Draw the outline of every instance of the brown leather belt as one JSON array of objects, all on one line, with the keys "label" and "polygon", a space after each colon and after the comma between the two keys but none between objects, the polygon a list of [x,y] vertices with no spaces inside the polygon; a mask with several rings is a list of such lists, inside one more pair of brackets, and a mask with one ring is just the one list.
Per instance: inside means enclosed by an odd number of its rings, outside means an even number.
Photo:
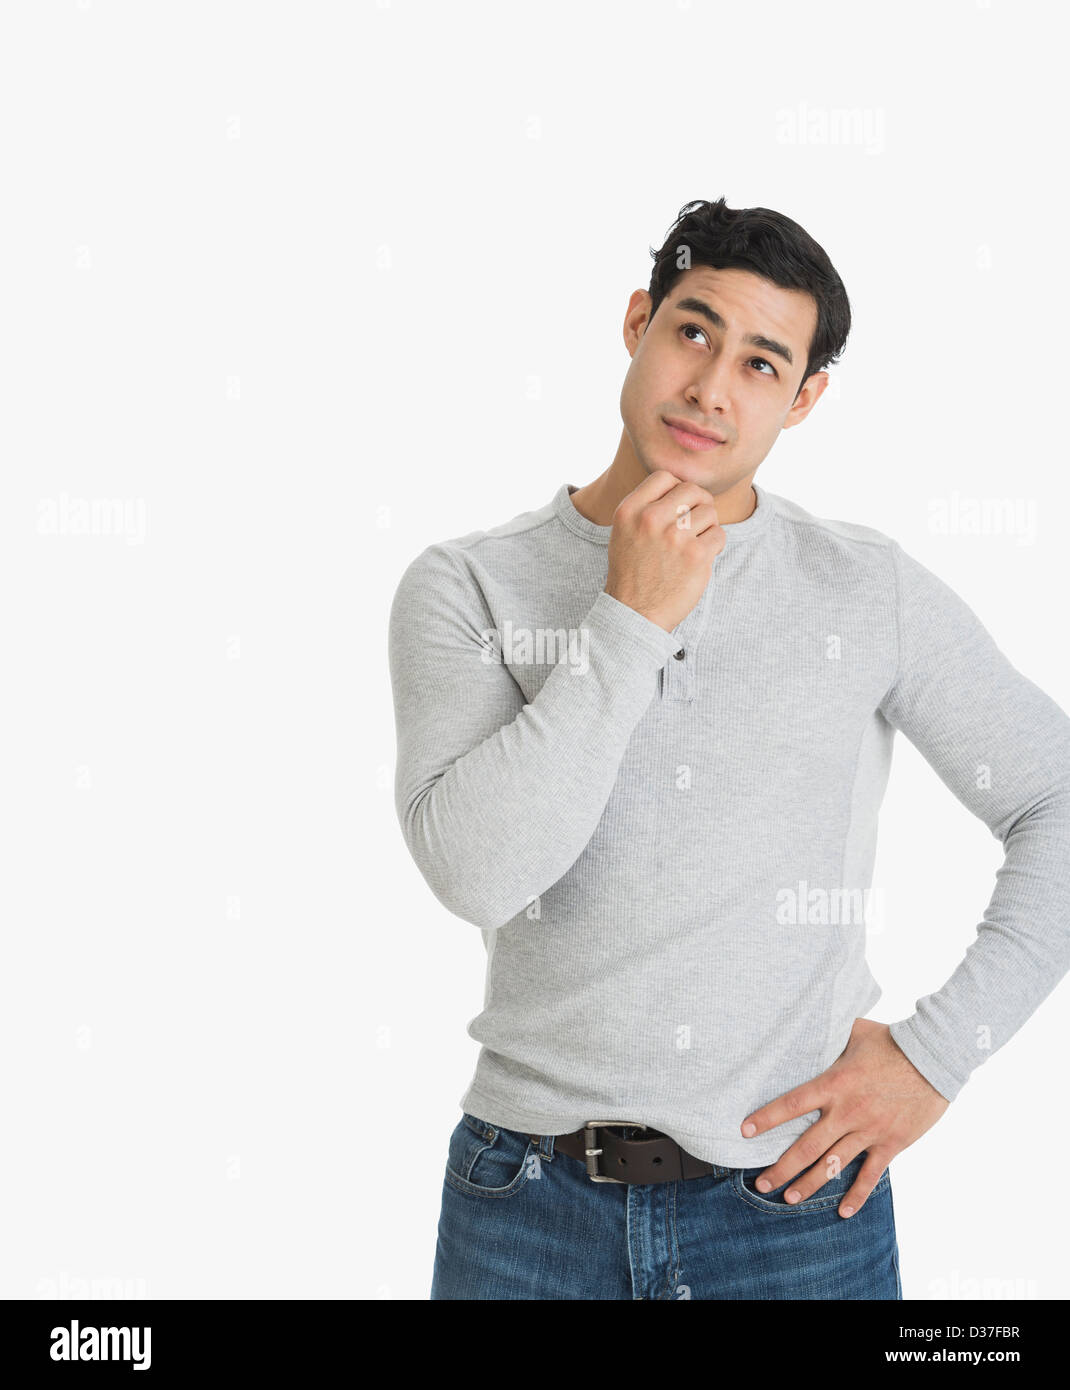
[{"label": "brown leather belt", "polygon": [[[683,1149],[676,1141],[656,1130],[634,1122],[612,1121],[608,1122],[592,1121],[575,1132],[554,1136],[554,1152],[560,1151],[584,1163],[591,1181],[645,1184],[688,1179],[707,1175],[716,1171],[716,1165],[700,1160]],[[637,1138],[613,1133],[613,1129],[645,1131]],[[532,1134],[527,1136],[538,1143],[541,1136]]]}]

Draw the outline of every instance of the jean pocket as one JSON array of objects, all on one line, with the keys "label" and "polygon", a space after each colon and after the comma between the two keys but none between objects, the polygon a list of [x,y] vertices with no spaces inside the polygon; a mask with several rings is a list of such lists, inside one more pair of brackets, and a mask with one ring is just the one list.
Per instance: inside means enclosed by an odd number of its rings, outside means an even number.
[{"label": "jean pocket", "polygon": [[[772,1165],[768,1164],[756,1168],[732,1169],[731,1180],[733,1191],[748,1206],[768,1213],[789,1216],[801,1216],[837,1208],[856,1179],[868,1155],[863,1151],[822,1184],[815,1192],[801,1202],[787,1203],[783,1196],[811,1170],[805,1169],[769,1192],[761,1193],[754,1187],[755,1180]],[[870,1196],[871,1200],[884,1191],[889,1182],[889,1171],[886,1167]]]},{"label": "jean pocket", "polygon": [[456,1191],[489,1198],[502,1198],[511,1196],[523,1188],[534,1174],[538,1160],[536,1156],[537,1145],[524,1134],[497,1126],[464,1112],[450,1137],[445,1180]]}]

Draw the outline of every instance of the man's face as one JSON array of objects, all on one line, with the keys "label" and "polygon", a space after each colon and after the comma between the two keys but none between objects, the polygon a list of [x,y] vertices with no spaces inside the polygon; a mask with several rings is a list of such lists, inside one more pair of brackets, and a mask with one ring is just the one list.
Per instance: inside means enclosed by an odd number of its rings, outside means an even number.
[{"label": "man's face", "polygon": [[[827,373],[813,373],[797,397],[817,316],[815,299],[803,291],[785,290],[745,270],[696,267],[682,274],[649,320],[650,294],[639,289],[633,293],[625,323],[625,340],[632,358],[621,393],[621,416],[637,459],[647,474],[663,467],[684,481],[693,481],[718,494],[751,477],[781,431],[803,420],[827,384]],[[666,418],[723,436],[725,442],[697,450],[667,425]]]}]

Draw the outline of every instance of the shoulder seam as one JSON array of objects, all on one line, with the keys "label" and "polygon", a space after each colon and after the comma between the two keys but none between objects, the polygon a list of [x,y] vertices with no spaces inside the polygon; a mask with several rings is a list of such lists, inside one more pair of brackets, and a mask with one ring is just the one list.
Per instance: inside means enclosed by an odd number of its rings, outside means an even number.
[{"label": "shoulder seam", "polygon": [[559,519],[554,514],[511,532],[505,536],[496,536],[491,533],[495,528],[444,540],[433,544],[456,548],[462,551],[468,551],[484,541],[507,540],[517,536],[527,535]]},{"label": "shoulder seam", "polygon": [[437,551],[445,559],[449,569],[467,591],[466,599],[471,597],[474,592],[485,613],[490,614],[490,607],[477,575],[473,573],[472,568],[460,563],[461,556],[467,551],[467,547],[456,546],[451,540],[429,543],[412,563],[424,556]]},{"label": "shoulder seam", "polygon": [[[778,511],[776,518],[786,524],[812,527],[829,530],[828,519],[814,517],[809,519],[796,517],[790,517]],[[836,538],[873,546],[889,549],[896,543],[892,537],[880,535],[876,537],[854,536],[837,535]],[[849,525],[863,523],[843,523]]]},{"label": "shoulder seam", "polygon": [[896,637],[896,655],[895,666],[890,683],[878,703],[878,708],[882,709],[889,695],[897,683],[902,663],[902,626],[901,621],[902,595],[898,555],[898,545],[893,539],[889,548],[892,565],[895,603]]}]

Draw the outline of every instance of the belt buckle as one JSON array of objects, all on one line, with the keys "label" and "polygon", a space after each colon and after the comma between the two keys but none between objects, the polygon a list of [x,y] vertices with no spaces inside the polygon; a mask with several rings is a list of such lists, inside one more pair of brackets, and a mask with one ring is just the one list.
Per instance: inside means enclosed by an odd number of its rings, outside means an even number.
[{"label": "belt buckle", "polygon": [[602,1147],[595,1147],[597,1141],[594,1130],[611,1126],[624,1126],[638,1128],[644,1130],[649,1127],[638,1122],[621,1120],[611,1121],[588,1121],[583,1125],[585,1160],[587,1175],[592,1182],[604,1182],[625,1183],[623,1180],[600,1174],[598,1170],[598,1158],[603,1152]]}]

